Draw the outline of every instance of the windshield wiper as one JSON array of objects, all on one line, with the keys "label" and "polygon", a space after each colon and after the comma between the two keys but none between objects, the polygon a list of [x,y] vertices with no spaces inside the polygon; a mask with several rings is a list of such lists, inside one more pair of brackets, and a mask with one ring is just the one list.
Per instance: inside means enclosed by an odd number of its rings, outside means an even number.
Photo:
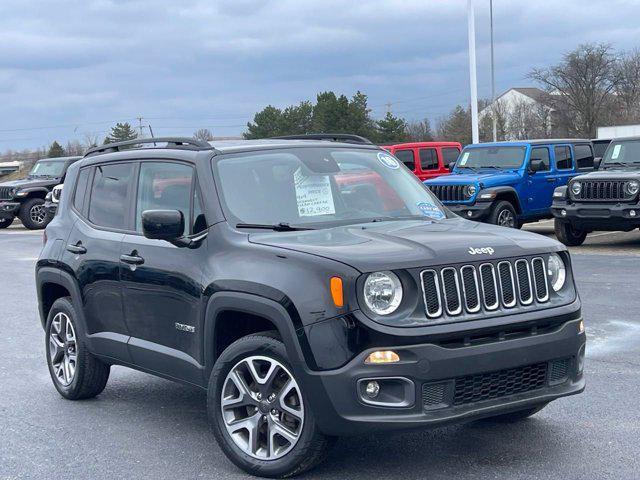
[{"label": "windshield wiper", "polygon": [[605,169],[610,166],[628,167],[632,167],[635,163],[636,165],[640,162],[627,162],[629,163],[621,162],[617,162],[613,161],[615,162],[607,162],[603,165],[604,169]]},{"label": "windshield wiper", "polygon": [[277,224],[264,224],[242,223],[238,223],[235,228],[246,229],[263,229],[276,231],[280,232],[287,231],[295,231],[314,230],[313,228],[305,227],[293,226],[285,222],[281,222]]}]

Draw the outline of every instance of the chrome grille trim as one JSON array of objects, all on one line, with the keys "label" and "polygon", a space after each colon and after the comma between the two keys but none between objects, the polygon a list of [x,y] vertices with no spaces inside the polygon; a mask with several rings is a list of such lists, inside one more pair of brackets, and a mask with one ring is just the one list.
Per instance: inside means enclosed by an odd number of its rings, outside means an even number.
[{"label": "chrome grille trim", "polygon": [[[498,270],[499,281],[500,291],[500,295],[503,305],[507,308],[511,308],[515,306],[517,302],[517,298],[516,287],[514,279],[514,275],[511,263],[507,261],[502,261],[497,264]],[[513,294],[513,300],[509,301],[505,301],[505,290],[503,286],[503,275],[501,271],[502,264],[507,266],[510,279],[509,278]]]},{"label": "chrome grille trim", "polygon": [[[494,266],[488,262],[484,264],[480,265],[480,271],[482,291],[483,300],[485,308],[490,311],[499,308],[499,298],[497,280]],[[484,272],[488,267],[489,271],[492,278],[493,289],[493,293],[496,299],[493,304],[488,304],[487,301],[488,296],[485,287],[483,280],[484,276]]]},{"label": "chrome grille trim", "polygon": [[[518,294],[520,301],[523,305],[530,305],[533,301],[534,295],[532,289],[533,284],[529,264],[526,260],[520,259],[515,262],[515,264],[517,287]],[[519,268],[525,268],[527,277],[526,283],[524,286],[520,281]],[[522,294],[524,289],[524,295]],[[528,292],[528,297],[526,296]]]},{"label": "chrome grille trim", "polygon": [[[549,300],[549,289],[547,276],[546,267],[544,259],[540,257],[537,257],[531,260],[533,271],[534,289],[536,293],[536,297],[537,301],[543,303]],[[542,270],[542,278],[544,278],[544,295],[541,296],[539,293],[537,278],[535,274],[536,268],[536,264],[538,264]]]},{"label": "chrome grille trim", "polygon": [[[426,313],[429,318],[436,318],[441,316],[443,312],[442,307],[442,297],[440,287],[440,283],[438,279],[438,273],[434,270],[425,270],[420,273],[423,298]],[[425,287],[425,276],[430,276],[434,283],[436,294],[437,310],[434,312],[430,312],[430,306]]]},{"label": "chrome grille trim", "polygon": [[[462,311],[462,300],[460,294],[460,284],[457,270],[452,267],[447,267],[442,269],[440,273],[443,289],[445,306],[446,310],[449,315],[454,316],[459,315]],[[453,292],[457,298],[458,304],[458,308],[450,308],[448,295],[449,295],[446,284],[445,275],[448,272],[453,272],[453,276],[455,283],[455,292]]]},{"label": "chrome grille trim", "polygon": [[[481,300],[478,282],[478,278],[475,267],[470,265],[466,265],[461,267],[460,271],[463,289],[463,293],[465,306],[468,312],[475,313],[479,311],[481,307]],[[470,307],[469,302],[470,304],[469,297],[472,292],[468,292],[466,283],[464,277],[464,273],[466,270],[470,270],[473,276],[473,285],[476,296],[476,305]]]}]

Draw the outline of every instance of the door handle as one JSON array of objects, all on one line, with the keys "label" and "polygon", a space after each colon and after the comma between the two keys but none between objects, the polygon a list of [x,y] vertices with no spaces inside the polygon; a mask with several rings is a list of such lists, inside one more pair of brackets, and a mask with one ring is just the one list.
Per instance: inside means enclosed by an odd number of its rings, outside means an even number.
[{"label": "door handle", "polygon": [[68,244],[66,248],[66,250],[76,255],[85,254],[87,251],[86,247],[82,246],[82,242],[78,241],[75,245],[73,244]]},{"label": "door handle", "polygon": [[120,258],[121,261],[130,265],[140,265],[144,263],[144,258],[137,255],[137,252],[133,251],[131,255],[121,255]]},{"label": "door handle", "polygon": [[553,183],[557,180],[554,178],[548,177],[547,176],[546,181],[550,183]]}]

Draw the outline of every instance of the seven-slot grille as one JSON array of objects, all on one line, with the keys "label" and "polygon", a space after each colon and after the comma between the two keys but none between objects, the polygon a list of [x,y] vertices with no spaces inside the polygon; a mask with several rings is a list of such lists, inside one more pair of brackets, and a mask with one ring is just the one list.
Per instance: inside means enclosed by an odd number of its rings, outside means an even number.
[{"label": "seven-slot grille", "polygon": [[13,188],[14,187],[0,187],[0,200],[7,200],[11,199],[11,195],[10,193]]},{"label": "seven-slot grille", "polygon": [[440,201],[445,202],[463,201],[468,200],[465,196],[464,192],[466,185],[429,185],[429,189],[437,196]]},{"label": "seven-slot grille", "polygon": [[573,196],[577,200],[594,200],[617,201],[627,201],[634,198],[625,193],[625,181],[597,181],[592,180],[588,181],[581,181],[582,187],[580,194]]},{"label": "seven-slot grille", "polygon": [[505,308],[512,308],[519,304],[525,306],[530,305],[535,302],[543,303],[549,300],[549,287],[547,282],[546,265],[542,256],[531,259],[517,259],[513,261],[500,261],[496,263],[485,263],[478,265],[467,265],[438,269],[428,269],[421,272],[421,277],[425,310],[428,317],[434,319],[444,315],[454,317],[466,312],[472,314],[482,311],[495,311],[501,306]]}]

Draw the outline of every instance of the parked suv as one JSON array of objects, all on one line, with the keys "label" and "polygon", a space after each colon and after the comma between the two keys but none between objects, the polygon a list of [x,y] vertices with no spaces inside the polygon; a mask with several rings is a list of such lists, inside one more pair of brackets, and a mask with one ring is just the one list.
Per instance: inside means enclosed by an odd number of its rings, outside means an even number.
[{"label": "parked suv", "polygon": [[20,219],[24,226],[29,229],[43,229],[50,219],[44,207],[46,195],[57,185],[63,182],[68,167],[82,157],[75,157],[65,157],[41,159],[35,163],[26,178],[20,180],[8,181],[0,183],[0,229],[9,227],[16,216]]},{"label": "parked suv", "polygon": [[381,147],[394,154],[399,159],[422,181],[448,174],[450,174],[449,165],[455,162],[462,148],[461,144],[457,142],[415,142],[390,145]]},{"label": "parked suv", "polygon": [[[94,148],[69,170],[57,214],[45,230],[45,243],[35,269],[39,310],[46,337],[46,358],[54,386],[64,398],[75,400],[97,396],[106,387],[111,365],[122,365],[206,389],[212,430],[222,450],[239,467],[257,476],[278,477],[296,475],[321,461],[336,436],[444,425],[492,417],[511,422],[533,415],[554,399],[582,392],[585,337],[580,305],[566,248],[554,240],[529,233],[469,222],[451,213],[395,157],[374,145],[312,140],[265,140],[206,143],[190,139],[138,139]],[[393,203],[382,198],[373,178],[385,183],[395,196]],[[339,181],[346,175],[361,175],[361,183]]]},{"label": "parked suv", "polygon": [[486,143],[466,146],[457,161],[451,175],[427,181],[426,184],[446,206],[456,213],[466,218],[518,229],[525,223],[552,217],[551,206],[554,188],[568,184],[568,180],[579,173],[594,170],[594,158],[590,140],[546,140]]},{"label": "parked suv", "polygon": [[566,245],[573,246],[581,245],[589,232],[597,230],[612,231],[630,231],[640,226],[640,136],[613,140],[604,155],[599,171],[575,177],[568,185],[555,190],[552,211],[555,218],[555,231],[559,240]]}]

